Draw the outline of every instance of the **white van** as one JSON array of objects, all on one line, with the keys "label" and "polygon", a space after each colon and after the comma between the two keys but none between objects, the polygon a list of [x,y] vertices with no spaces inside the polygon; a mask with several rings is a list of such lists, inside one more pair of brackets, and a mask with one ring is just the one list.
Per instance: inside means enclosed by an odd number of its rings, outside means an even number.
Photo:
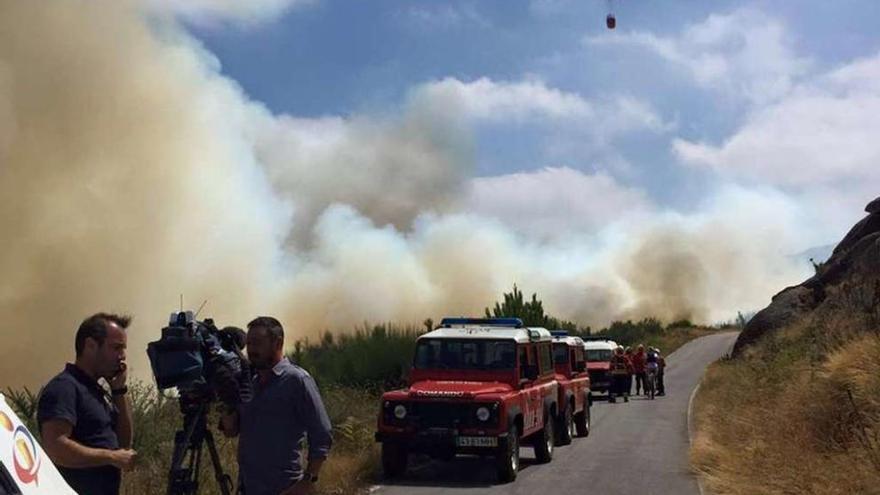
[{"label": "white van", "polygon": [[0,393],[0,495],[76,495],[62,477],[37,441],[35,436],[28,430],[6,401],[5,397]]},{"label": "white van", "polygon": [[619,345],[614,341],[599,337],[588,337],[584,339],[585,358],[587,362],[587,368],[591,381],[591,392],[600,393],[606,393],[610,391],[611,385],[611,359],[615,350]]}]

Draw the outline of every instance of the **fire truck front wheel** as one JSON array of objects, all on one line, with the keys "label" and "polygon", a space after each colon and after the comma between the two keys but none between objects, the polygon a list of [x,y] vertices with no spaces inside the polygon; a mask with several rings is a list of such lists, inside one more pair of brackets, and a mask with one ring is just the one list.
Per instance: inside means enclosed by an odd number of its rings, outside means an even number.
[{"label": "fire truck front wheel", "polygon": [[382,444],[382,451],[381,453],[383,472],[386,478],[393,478],[401,475],[406,471],[408,462],[408,453],[405,446],[395,443],[390,443],[386,442]]},{"label": "fire truck front wheel", "polygon": [[575,415],[574,420],[576,431],[578,437],[585,437],[589,435],[591,423],[591,409],[588,401],[583,411]]},{"label": "fire truck front wheel", "polygon": [[574,425],[572,404],[568,404],[563,413],[559,418],[556,426],[557,436],[557,445],[567,445],[571,444],[575,429]]},{"label": "fire truck front wheel", "polygon": [[533,440],[536,459],[540,463],[547,463],[552,460],[554,447],[554,430],[553,426],[554,422],[553,418],[549,411],[545,411],[545,419],[544,428],[534,436]]},{"label": "fire truck front wheel", "polygon": [[513,482],[516,478],[518,473],[520,461],[519,454],[519,432],[516,424],[512,424],[509,429],[506,444],[498,453],[496,459],[496,463],[498,478],[499,482],[504,483]]}]

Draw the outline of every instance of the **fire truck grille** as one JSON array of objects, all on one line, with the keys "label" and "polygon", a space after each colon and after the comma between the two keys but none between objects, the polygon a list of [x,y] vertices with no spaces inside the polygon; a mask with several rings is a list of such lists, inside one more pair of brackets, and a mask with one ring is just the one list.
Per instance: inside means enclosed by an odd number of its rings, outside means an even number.
[{"label": "fire truck grille", "polygon": [[420,428],[443,428],[466,427],[477,427],[479,422],[481,426],[487,426],[494,423],[491,418],[490,421],[483,423],[476,418],[476,410],[478,406],[471,404],[439,403],[426,403],[414,402],[412,416]]}]

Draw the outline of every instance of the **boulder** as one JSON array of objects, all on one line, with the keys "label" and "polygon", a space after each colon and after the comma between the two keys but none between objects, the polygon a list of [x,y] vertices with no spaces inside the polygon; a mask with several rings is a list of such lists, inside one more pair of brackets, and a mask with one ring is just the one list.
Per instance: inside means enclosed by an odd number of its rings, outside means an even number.
[{"label": "boulder", "polygon": [[[867,216],[856,224],[846,235],[834,250],[832,254],[832,259],[836,256],[840,256],[860,240],[874,233],[880,232],[880,211],[875,211]],[[870,206],[878,201],[876,200],[867,206]]]},{"label": "boulder", "polygon": [[837,247],[829,260],[823,264],[816,274],[801,284],[787,288],[773,297],[771,304],[756,314],[748,323],[739,336],[733,350],[734,357],[740,355],[747,346],[753,343],[766,334],[792,324],[819,306],[826,299],[826,289],[848,281],[869,279],[880,273],[880,213],[872,213],[857,224]]},{"label": "boulder", "polygon": [[789,325],[814,308],[817,303],[814,296],[815,291],[801,285],[797,285],[786,289],[774,296],[770,305],[757,313],[747,324],[736,341],[733,351],[733,356],[739,355],[746,346],[754,342],[766,333]]}]

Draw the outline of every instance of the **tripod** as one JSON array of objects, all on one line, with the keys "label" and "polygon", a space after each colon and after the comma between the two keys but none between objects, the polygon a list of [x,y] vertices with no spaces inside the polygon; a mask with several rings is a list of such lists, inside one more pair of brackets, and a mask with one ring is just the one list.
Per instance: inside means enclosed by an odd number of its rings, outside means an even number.
[{"label": "tripod", "polygon": [[233,485],[230,476],[224,473],[221,465],[212,433],[207,427],[208,401],[192,402],[182,400],[180,404],[184,419],[183,429],[179,430],[175,433],[175,443],[169,475],[168,495],[193,495],[198,493],[202,446],[207,443],[208,450],[217,482],[223,495],[232,495]]}]

